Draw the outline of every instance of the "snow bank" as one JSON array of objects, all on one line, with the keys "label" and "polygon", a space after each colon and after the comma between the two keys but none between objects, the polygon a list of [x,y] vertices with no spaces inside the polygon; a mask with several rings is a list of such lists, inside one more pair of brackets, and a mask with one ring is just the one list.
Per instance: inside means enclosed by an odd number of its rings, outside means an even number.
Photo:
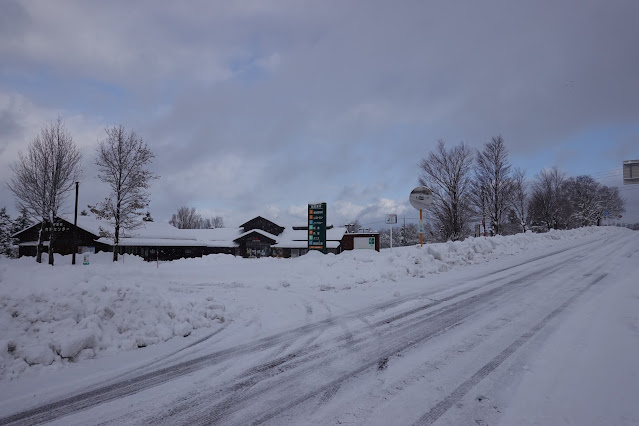
[{"label": "snow bank", "polygon": [[[613,226],[536,234],[521,234],[507,237],[471,238],[465,241],[396,248],[379,252],[363,250],[346,252],[339,255],[325,255],[315,252],[293,259],[244,259],[226,255],[216,255],[157,264],[145,262],[133,256],[126,256],[120,263],[112,263],[110,254],[91,255],[90,265],[71,265],[70,256],[56,258],[56,267],[35,263],[34,258],[0,259],[0,380],[16,378],[28,369],[58,367],[108,352],[130,350],[188,336],[198,329],[218,327],[241,312],[249,312],[252,316],[266,314],[255,307],[278,309],[278,289],[300,298],[310,293],[314,299],[357,287],[367,290],[373,285],[387,287],[402,280],[444,272],[451,269],[484,262],[532,249],[549,248],[558,243],[586,238],[604,238],[631,231]],[[348,297],[348,292],[343,292],[344,305],[349,306]],[[287,312],[287,321],[297,321],[295,317]],[[395,298],[401,293],[393,288]],[[227,304],[217,301],[223,296]]]},{"label": "snow bank", "polygon": [[[133,349],[158,343],[179,336],[188,336],[195,328],[219,326],[224,320],[224,306],[216,303],[210,298],[202,300],[171,297],[172,290],[154,284],[154,277],[146,275],[151,265],[128,256],[125,264],[110,264],[110,254],[91,255],[93,264],[86,266],[57,265],[52,268],[44,263],[38,266],[32,258],[1,261],[0,269],[0,377],[13,378],[21,374],[28,366],[62,364],[92,357],[101,352]],[[56,262],[64,263],[68,259],[57,257]]]}]

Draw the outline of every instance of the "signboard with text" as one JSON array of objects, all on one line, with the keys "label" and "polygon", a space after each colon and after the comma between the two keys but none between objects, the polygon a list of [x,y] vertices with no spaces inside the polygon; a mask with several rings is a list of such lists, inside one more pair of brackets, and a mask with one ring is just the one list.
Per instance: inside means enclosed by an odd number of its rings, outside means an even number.
[{"label": "signboard with text", "polygon": [[326,203],[315,203],[313,204],[308,204],[308,250],[320,250],[326,254]]}]

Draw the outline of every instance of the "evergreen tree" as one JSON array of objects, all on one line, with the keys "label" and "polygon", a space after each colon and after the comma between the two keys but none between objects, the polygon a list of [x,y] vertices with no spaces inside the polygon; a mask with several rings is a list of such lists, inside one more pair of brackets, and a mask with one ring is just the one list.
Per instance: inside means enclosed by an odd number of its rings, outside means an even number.
[{"label": "evergreen tree", "polygon": [[33,222],[29,216],[27,209],[23,207],[20,211],[20,215],[13,221],[12,228],[12,232],[11,230],[12,235],[16,233],[26,229],[33,225]]},{"label": "evergreen tree", "polygon": [[12,240],[11,239],[12,223],[10,217],[6,211],[6,207],[0,208],[0,256],[5,256],[10,257],[11,253]]},{"label": "evergreen tree", "polygon": [[[20,215],[13,220],[11,224],[10,236],[13,235],[30,227],[33,225],[33,221],[29,216],[28,210],[23,207],[20,211]],[[14,246],[18,244],[18,240],[12,237],[11,242]]]}]

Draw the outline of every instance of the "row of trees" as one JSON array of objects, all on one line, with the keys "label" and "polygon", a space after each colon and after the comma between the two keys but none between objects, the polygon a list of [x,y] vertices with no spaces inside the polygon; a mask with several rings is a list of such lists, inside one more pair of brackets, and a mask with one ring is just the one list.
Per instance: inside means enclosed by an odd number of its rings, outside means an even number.
[{"label": "row of trees", "polygon": [[[28,146],[25,153],[20,152],[17,161],[11,166],[14,176],[7,185],[16,198],[18,207],[28,218],[41,222],[38,240],[36,260],[41,262],[45,224],[54,222],[75,184],[83,174],[81,167],[81,155],[64,123],[59,119],[44,126]],[[109,187],[109,195],[102,202],[90,207],[93,213],[109,222],[110,227],[101,227],[101,232],[114,240],[113,260],[117,261],[119,238],[123,229],[133,229],[141,225],[144,211],[148,207],[150,182],[157,177],[147,169],[154,156],[142,139],[133,131],[127,132],[121,125],[106,129],[106,137],[99,142],[95,164],[98,168],[98,178]],[[49,264],[54,265],[53,250],[56,238],[55,227],[51,227],[49,234]]]},{"label": "row of trees", "polygon": [[620,215],[624,210],[624,201],[620,196],[617,188],[602,185],[589,176],[568,177],[556,167],[542,170],[531,183],[526,180],[526,171],[512,168],[508,160],[508,151],[501,136],[496,136],[485,144],[482,150],[475,151],[463,143],[448,149],[443,141],[439,141],[435,150],[420,162],[421,173],[419,183],[433,189],[434,203],[428,211],[441,240],[461,240],[470,234],[470,223],[480,220],[489,226],[490,235],[502,234],[509,226],[516,225],[524,232],[534,223],[541,224],[547,229],[562,229],[599,224],[604,215]]},{"label": "row of trees", "polygon": [[195,208],[183,206],[178,209],[177,213],[173,214],[169,222],[173,226],[180,229],[205,229],[220,228],[224,227],[223,217],[217,216],[210,218],[204,218],[196,212]]}]

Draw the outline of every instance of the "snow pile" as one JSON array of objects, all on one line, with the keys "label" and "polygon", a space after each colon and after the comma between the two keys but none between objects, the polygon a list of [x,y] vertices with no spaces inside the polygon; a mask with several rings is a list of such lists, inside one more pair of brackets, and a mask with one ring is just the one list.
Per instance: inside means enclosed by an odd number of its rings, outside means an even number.
[{"label": "snow pile", "polygon": [[[408,278],[419,278],[472,264],[482,263],[532,249],[548,250],[554,245],[582,239],[602,239],[632,231],[611,227],[599,227],[545,233],[486,238],[470,238],[465,241],[396,248],[379,252],[364,250],[345,252],[339,255],[325,255],[315,252],[293,259],[244,259],[227,255],[218,255],[160,263],[147,263],[134,256],[127,256],[115,265],[109,253],[91,255],[90,265],[71,265],[70,256],[56,256],[56,267],[35,263],[34,258],[0,259],[0,379],[16,378],[30,367],[57,366],[93,357],[101,353],[134,349],[188,336],[195,330],[220,327],[223,322],[233,320],[240,326],[247,326],[242,321],[259,324],[280,319],[291,326],[306,318],[289,307],[307,304],[309,300],[327,300],[338,291],[342,306],[353,306],[354,298],[362,298],[362,291],[398,297]],[[359,293],[350,295],[350,289],[359,289]]]},{"label": "snow pile", "polygon": [[126,258],[131,265],[108,265],[109,254],[92,255],[92,260],[102,261],[103,265],[70,267],[65,265],[52,267],[34,264],[34,259],[26,258],[0,263],[0,326],[3,331],[0,337],[0,377],[16,377],[31,365],[72,362],[91,357],[102,351],[127,350],[154,344],[179,336],[189,336],[194,329],[214,326],[224,321],[224,306],[214,302],[212,297],[202,300],[172,299],[170,294],[141,279],[136,267],[148,268],[148,264],[139,260],[131,262],[134,258]]}]

